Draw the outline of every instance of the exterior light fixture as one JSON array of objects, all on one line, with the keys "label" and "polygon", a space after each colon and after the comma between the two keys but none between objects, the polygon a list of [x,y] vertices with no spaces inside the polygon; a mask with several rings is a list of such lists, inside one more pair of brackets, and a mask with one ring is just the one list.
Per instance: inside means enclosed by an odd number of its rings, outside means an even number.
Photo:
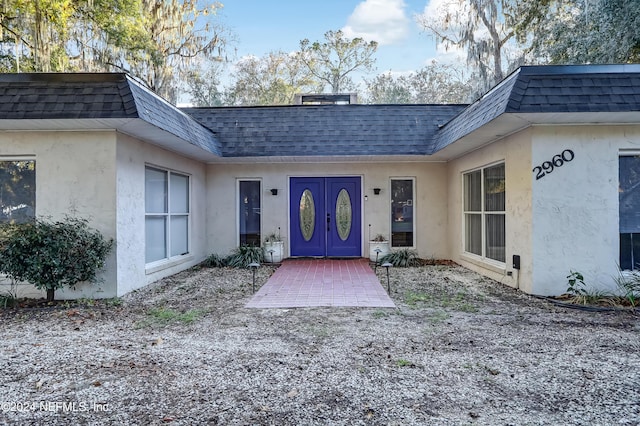
[{"label": "exterior light fixture", "polygon": [[381,188],[373,188],[374,193],[375,195],[379,195],[381,190]]},{"label": "exterior light fixture", "polygon": [[272,195],[276,196],[278,193],[278,189],[274,188],[270,190]]},{"label": "exterior light fixture", "polygon": [[381,266],[386,268],[387,282],[387,286],[388,292],[390,295],[390,283],[389,272],[389,268],[393,266],[394,265],[389,262],[387,262],[381,265]]},{"label": "exterior light fixture", "polygon": [[254,262],[247,265],[252,269],[253,273],[253,277],[252,292],[255,293],[256,272],[256,271],[260,266],[260,264],[256,262]]}]

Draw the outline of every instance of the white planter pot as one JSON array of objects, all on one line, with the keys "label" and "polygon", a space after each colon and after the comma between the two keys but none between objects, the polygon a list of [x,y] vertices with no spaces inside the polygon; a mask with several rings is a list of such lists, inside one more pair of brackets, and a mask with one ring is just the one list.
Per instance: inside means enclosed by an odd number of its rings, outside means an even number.
[{"label": "white planter pot", "polygon": [[[381,241],[383,242],[375,241],[369,241],[369,246],[370,260],[376,262],[376,254],[378,262],[384,256],[390,252],[390,248],[389,241]],[[376,249],[381,250],[377,255]]]},{"label": "white planter pot", "polygon": [[279,263],[283,260],[284,256],[284,241],[278,241],[276,242],[265,242],[263,247],[264,259],[266,263]]}]

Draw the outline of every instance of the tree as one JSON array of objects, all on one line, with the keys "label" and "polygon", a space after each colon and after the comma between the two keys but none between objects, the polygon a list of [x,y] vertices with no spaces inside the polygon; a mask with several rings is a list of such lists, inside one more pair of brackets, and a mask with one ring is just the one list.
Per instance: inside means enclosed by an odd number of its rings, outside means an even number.
[{"label": "tree", "polygon": [[294,94],[310,91],[321,86],[301,60],[301,55],[297,53],[290,54],[282,52],[272,52],[262,58],[248,57],[241,60],[235,65],[234,81],[228,92],[228,103],[234,105],[284,105],[293,103]]},{"label": "tree", "polygon": [[482,92],[501,81],[509,70],[520,64],[522,60],[521,52],[515,45],[515,32],[507,18],[514,4],[519,3],[514,0],[446,0],[438,3],[440,7],[433,13],[429,11],[417,16],[418,23],[427,31],[435,35],[437,41],[449,49],[453,47],[464,49],[467,54],[467,63],[472,67],[481,85],[478,90]]},{"label": "tree", "polygon": [[521,16],[520,21],[514,26],[519,40],[532,39],[530,51],[535,56],[552,63],[618,63],[635,62],[640,60],[640,2],[633,0],[533,0],[518,4],[514,11],[514,16]]},{"label": "tree", "polygon": [[197,59],[211,59],[221,55],[226,41],[223,29],[215,24],[211,19],[222,5],[216,2],[201,8],[197,0],[168,0],[160,2],[153,0],[142,0],[143,14],[145,18],[145,27],[152,45],[142,45],[137,49],[119,49],[105,54],[103,62],[111,68],[126,71],[141,79],[148,88],[171,102],[176,104],[180,85],[197,66]]},{"label": "tree", "polygon": [[402,75],[395,78],[390,72],[377,75],[371,80],[365,80],[366,90],[367,95],[365,98],[366,102],[372,104],[405,104],[412,103],[412,95],[410,85],[410,77]]},{"label": "tree", "polygon": [[323,83],[330,86],[332,93],[338,93],[354,86],[349,74],[359,70],[372,71],[376,63],[373,57],[378,45],[375,41],[368,42],[361,38],[347,39],[341,30],[325,32],[325,43],[311,42],[307,39],[300,41],[300,47],[301,59],[313,76]]},{"label": "tree", "polygon": [[196,67],[200,60],[220,56],[227,40],[227,33],[213,18],[222,6],[219,2],[201,6],[197,0],[5,0],[0,6],[0,70],[10,72],[33,71],[126,71],[138,78],[149,88],[175,104],[181,84]]},{"label": "tree", "polygon": [[65,287],[73,287],[81,282],[95,282],[98,272],[104,265],[113,244],[113,240],[107,240],[96,230],[89,228],[86,219],[67,218],[62,221],[51,222],[39,219],[28,223],[3,225],[0,231],[0,272],[17,281],[25,281],[33,284],[39,289],[46,289],[48,301],[54,301],[55,290]]},{"label": "tree", "polygon": [[190,96],[190,100],[193,106],[199,107],[222,106],[224,93],[219,88],[221,83],[219,78],[220,72],[219,66],[215,64],[211,64],[205,70],[197,69],[190,71],[185,82],[187,88],[186,91]]},{"label": "tree", "polygon": [[140,0],[79,0],[75,1],[61,0],[5,0],[0,8],[0,38],[2,53],[2,71],[18,72],[23,71],[45,71],[93,70],[86,67],[88,58],[93,58],[97,43],[107,42],[109,48],[118,47],[132,47],[134,39],[138,44],[140,36],[149,42],[149,37],[143,37],[145,33]]},{"label": "tree", "polygon": [[370,81],[366,81],[369,103],[388,103],[392,104],[411,103],[430,104],[453,103],[463,103],[470,102],[473,91],[472,85],[462,72],[454,67],[433,62],[432,64],[423,68],[416,72],[394,78],[390,73],[382,74]]}]

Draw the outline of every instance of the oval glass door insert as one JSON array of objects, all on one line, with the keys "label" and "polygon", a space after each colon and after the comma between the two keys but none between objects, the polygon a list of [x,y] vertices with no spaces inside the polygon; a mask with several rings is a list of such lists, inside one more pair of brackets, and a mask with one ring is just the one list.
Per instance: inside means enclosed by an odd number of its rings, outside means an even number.
[{"label": "oval glass door insert", "polygon": [[308,189],[305,189],[302,194],[300,201],[299,217],[300,221],[300,230],[305,241],[310,241],[314,234],[315,222],[315,205],[312,192]]},{"label": "oval glass door insert", "polygon": [[350,234],[352,223],[352,210],[350,197],[348,192],[344,188],[339,191],[336,203],[336,214],[335,212],[337,231],[339,236],[342,241],[346,241]]}]

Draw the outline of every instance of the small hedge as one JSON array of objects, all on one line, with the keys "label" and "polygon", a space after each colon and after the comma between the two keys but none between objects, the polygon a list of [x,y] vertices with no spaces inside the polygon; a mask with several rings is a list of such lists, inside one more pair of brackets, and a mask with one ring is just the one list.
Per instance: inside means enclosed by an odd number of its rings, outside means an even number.
[{"label": "small hedge", "polygon": [[88,220],[68,217],[61,221],[52,221],[37,219],[32,222],[17,224],[5,224],[0,227],[0,272],[17,281],[27,281],[37,288],[47,290],[47,301],[53,301],[55,290],[65,287],[72,287],[81,282],[95,282],[98,271],[103,268],[108,254],[113,247],[113,240],[107,240],[96,230],[89,227]]}]

